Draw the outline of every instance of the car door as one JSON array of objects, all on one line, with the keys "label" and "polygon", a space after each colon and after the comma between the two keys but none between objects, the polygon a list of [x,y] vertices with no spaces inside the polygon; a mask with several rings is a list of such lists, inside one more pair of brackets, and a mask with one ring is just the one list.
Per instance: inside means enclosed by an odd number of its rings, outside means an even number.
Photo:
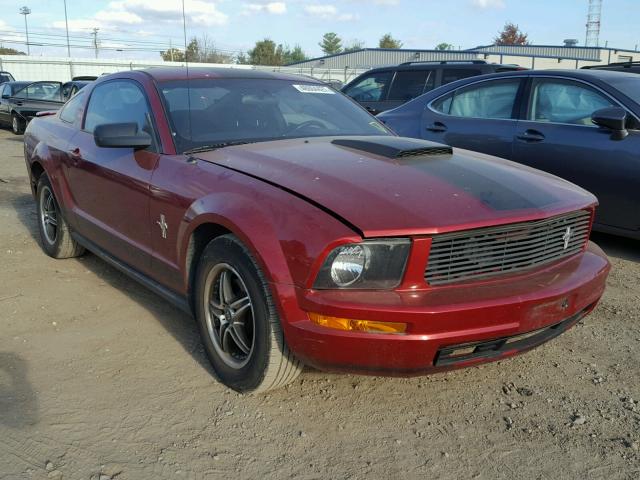
[{"label": "car door", "polygon": [[[640,131],[631,129],[628,137],[623,140],[613,140],[609,130],[593,125],[591,115],[599,109],[611,106],[619,106],[618,102],[605,92],[585,82],[566,78],[533,76],[529,87],[523,119],[518,122],[514,145],[514,160],[521,163],[546,171],[570,181],[594,193],[600,202],[596,217],[596,223],[634,230],[640,228],[640,153]],[[636,120],[630,112],[629,122]]]},{"label": "car door", "polygon": [[12,99],[16,110],[26,119],[29,120],[35,116],[37,112],[48,110],[57,110],[63,103],[61,91],[62,87],[61,82],[41,81],[32,83],[27,86],[16,93]]},{"label": "car door", "polygon": [[96,245],[130,266],[145,273],[150,273],[151,256],[150,227],[149,223],[150,179],[159,157],[157,140],[149,149],[136,151],[131,148],[101,148],[94,143],[93,131],[97,125],[131,122],[137,123],[140,130],[147,131],[153,138],[157,138],[152,120],[151,108],[143,88],[136,81],[120,79],[101,83],[92,90],[86,109],[83,128],[74,138],[69,147],[72,165],[69,182],[74,201],[79,232]]},{"label": "car door", "polygon": [[463,86],[436,99],[423,110],[421,121],[421,134],[424,139],[447,144],[453,146],[510,159],[512,155],[512,146],[516,125],[518,99],[524,84],[524,77],[512,77],[475,82]]},{"label": "car door", "polygon": [[374,115],[386,110],[386,100],[389,86],[392,80],[394,71],[383,71],[381,72],[373,72],[362,77],[346,87],[342,92],[354,99]]},{"label": "car door", "polygon": [[11,87],[9,84],[5,84],[0,87],[0,123],[5,124],[9,124],[11,120],[10,119],[10,105],[9,100],[11,96]]}]

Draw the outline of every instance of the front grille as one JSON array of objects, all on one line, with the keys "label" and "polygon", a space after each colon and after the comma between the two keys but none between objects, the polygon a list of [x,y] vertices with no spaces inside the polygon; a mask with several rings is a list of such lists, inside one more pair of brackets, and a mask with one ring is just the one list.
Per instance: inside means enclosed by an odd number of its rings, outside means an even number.
[{"label": "front grille", "polygon": [[431,285],[441,285],[496,276],[502,274],[526,270],[577,254],[582,250],[589,236],[591,211],[582,210],[539,221],[524,222],[494,227],[483,228],[434,236],[424,279]]}]

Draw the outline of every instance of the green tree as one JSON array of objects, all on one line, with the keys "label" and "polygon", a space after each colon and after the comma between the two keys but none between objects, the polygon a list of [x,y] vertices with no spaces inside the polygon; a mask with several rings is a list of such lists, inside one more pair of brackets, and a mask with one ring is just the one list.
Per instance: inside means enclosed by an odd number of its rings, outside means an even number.
[{"label": "green tree", "polygon": [[403,45],[401,41],[393,38],[389,32],[380,38],[379,43],[379,48],[392,49],[400,49]]},{"label": "green tree", "polygon": [[342,41],[336,33],[332,32],[328,32],[323,35],[322,40],[319,44],[323,52],[327,55],[331,55],[336,54],[342,52]]},{"label": "green tree", "polygon": [[444,42],[437,44],[435,48],[437,50],[454,50],[454,45]]},{"label": "green tree", "polygon": [[235,62],[242,65],[250,64],[250,61],[246,54],[244,52],[240,52],[236,57]]},{"label": "green tree", "polygon": [[365,44],[364,42],[356,39],[352,41],[349,45],[344,47],[343,52],[351,52],[360,50],[364,48]]},{"label": "green tree", "polygon": [[283,64],[287,65],[293,63],[302,62],[308,58],[304,51],[302,49],[300,45],[295,45],[293,49],[290,49],[288,45],[283,48],[282,55]]},{"label": "green tree", "polygon": [[0,55],[26,55],[26,53],[22,51],[21,51],[11,48],[0,46]]},{"label": "green tree", "polygon": [[165,51],[161,51],[160,54],[164,61],[168,61],[183,62],[184,60],[184,52],[174,47]]},{"label": "green tree", "polygon": [[[193,63],[233,63],[233,57],[225,53],[218,51],[206,35],[203,35],[200,39],[193,37],[188,44],[186,50],[186,61]],[[181,51],[176,48],[172,48],[165,51],[161,51],[160,54],[165,61],[175,61],[180,62],[185,61],[185,52]]]},{"label": "green tree", "polygon": [[506,22],[504,27],[502,31],[498,33],[498,36],[494,38],[494,45],[529,45],[528,34],[522,32],[516,24],[510,22]]},{"label": "green tree", "polygon": [[282,65],[283,61],[283,49],[282,45],[276,46],[275,42],[268,38],[261,41],[257,41],[253,49],[248,51],[248,55],[249,63],[253,65],[266,65],[275,66]]}]

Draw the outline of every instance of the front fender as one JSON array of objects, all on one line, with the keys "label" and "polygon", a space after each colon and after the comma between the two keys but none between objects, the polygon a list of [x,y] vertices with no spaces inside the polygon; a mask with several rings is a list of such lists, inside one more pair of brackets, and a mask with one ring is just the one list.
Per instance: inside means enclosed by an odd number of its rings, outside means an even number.
[{"label": "front fender", "polygon": [[177,248],[182,265],[186,261],[190,238],[198,227],[207,223],[220,225],[234,234],[248,247],[258,262],[269,282],[302,286],[306,285],[313,266],[326,249],[339,241],[357,241],[361,238],[343,224],[320,209],[295,196],[274,187],[269,187],[267,192],[263,192],[256,197],[256,191],[236,192],[218,192],[209,194],[197,200],[189,207],[179,228]]},{"label": "front fender", "polygon": [[[190,239],[197,228],[206,223],[219,225],[236,235],[250,250],[270,285],[275,302],[281,316],[287,323],[300,319],[301,311],[297,305],[296,286],[301,287],[307,284],[317,264],[337,242],[357,241],[361,238],[342,223],[319,208],[276,187],[245,177],[246,181],[255,184],[234,192],[224,191],[209,194],[197,200],[189,207],[179,228],[177,248],[181,265],[187,266]],[[189,281],[187,267],[183,270],[185,286]]]}]

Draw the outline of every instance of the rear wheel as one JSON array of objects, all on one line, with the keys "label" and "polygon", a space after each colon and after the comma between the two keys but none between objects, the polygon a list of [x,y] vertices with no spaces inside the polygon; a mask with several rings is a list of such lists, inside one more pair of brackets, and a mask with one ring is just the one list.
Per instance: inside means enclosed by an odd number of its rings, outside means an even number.
[{"label": "rear wheel", "polygon": [[24,123],[23,119],[19,117],[16,113],[12,113],[12,132],[16,135],[22,134],[24,131]]},{"label": "rear wheel", "polygon": [[302,366],[289,350],[285,342],[278,314],[272,300],[269,287],[257,263],[245,246],[234,235],[225,235],[212,240],[205,250],[200,261],[196,278],[196,316],[207,355],[218,378],[227,386],[240,392],[260,392],[280,387],[294,380],[299,375]]},{"label": "rear wheel", "polygon": [[72,237],[68,226],[62,215],[51,186],[46,174],[42,174],[39,179],[37,187],[37,203],[38,225],[42,249],[50,256],[58,259],[76,257],[84,254],[84,248],[77,243]]}]

